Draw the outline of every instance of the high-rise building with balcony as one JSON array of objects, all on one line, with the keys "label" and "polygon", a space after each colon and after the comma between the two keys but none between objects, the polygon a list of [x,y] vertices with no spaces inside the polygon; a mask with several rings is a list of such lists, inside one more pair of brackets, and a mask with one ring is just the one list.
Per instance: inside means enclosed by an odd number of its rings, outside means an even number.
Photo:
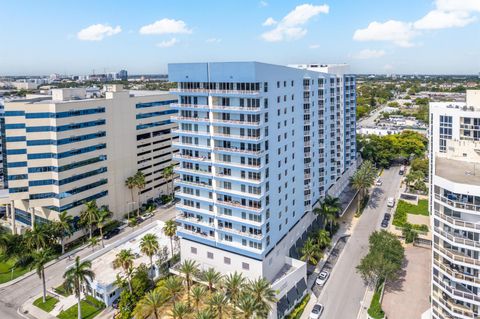
[{"label": "high-rise building with balcony", "polygon": [[480,91],[467,91],[466,103],[452,102],[430,103],[430,208],[433,232],[432,289],[431,295],[433,319],[443,319],[478,318],[480,314],[480,178]]},{"label": "high-rise building with balcony", "polygon": [[171,106],[180,112],[172,119],[179,124],[175,134],[180,138],[173,145],[180,151],[173,157],[180,163],[176,171],[179,175],[177,182],[178,235],[181,239],[181,259],[196,259],[204,269],[212,267],[223,273],[240,271],[248,278],[264,277],[272,282],[280,300],[272,316],[281,318],[305,292],[306,267],[304,263],[289,257],[290,249],[305,233],[315,219],[311,209],[327,194],[338,195],[348,182],[348,178],[355,169],[356,159],[355,124],[355,76],[345,74],[346,65],[298,65],[290,67],[253,62],[233,62],[229,63],[190,63],[169,65],[169,80],[178,83],[178,87],[170,91],[178,96],[178,103]]},{"label": "high-rise building with balcony", "polygon": [[[86,98],[86,89],[54,89],[51,96],[38,96],[21,100],[14,100],[5,103],[6,174],[8,182],[10,204],[9,215],[14,229],[34,223],[57,219],[59,212],[66,211],[77,219],[87,201],[96,200],[98,205],[107,205],[117,218],[121,218],[128,212],[137,208],[138,204],[166,193],[168,181],[164,180],[162,170],[171,164],[173,155],[171,130],[176,126],[169,118],[177,111],[170,108],[170,104],[176,101],[172,95],[159,92],[130,91],[124,90],[121,85],[111,85],[103,98]],[[146,184],[134,198],[125,184],[126,177],[134,175],[138,171],[144,172]]]}]

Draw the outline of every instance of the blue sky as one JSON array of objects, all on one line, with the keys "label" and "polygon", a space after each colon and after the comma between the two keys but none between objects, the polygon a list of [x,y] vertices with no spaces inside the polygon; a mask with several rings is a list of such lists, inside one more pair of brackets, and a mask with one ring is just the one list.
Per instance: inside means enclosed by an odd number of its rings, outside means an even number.
[{"label": "blue sky", "polygon": [[132,74],[143,73],[164,73],[169,62],[230,61],[253,60],[277,64],[300,63],[350,63],[354,73],[384,73],[477,74],[480,70],[480,0],[346,0],[306,1],[242,0],[204,1],[86,0],[79,1],[49,0],[42,1],[30,0],[16,1],[0,0],[0,75],[67,73],[65,74],[87,74],[93,72],[110,72],[125,68]]}]

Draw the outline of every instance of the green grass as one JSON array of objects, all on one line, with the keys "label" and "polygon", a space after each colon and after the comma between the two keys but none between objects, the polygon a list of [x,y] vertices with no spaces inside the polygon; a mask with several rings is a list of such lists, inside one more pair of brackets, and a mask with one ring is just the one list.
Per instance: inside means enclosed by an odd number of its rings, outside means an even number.
[{"label": "green grass", "polygon": [[29,271],[28,267],[18,267],[14,269],[13,274],[13,279],[11,269],[14,265],[16,260],[12,259],[5,259],[1,254],[0,257],[0,284],[3,283],[7,282],[20,276],[24,274]]},{"label": "green grass", "polygon": [[375,319],[381,319],[385,317],[385,314],[381,306],[380,298],[381,294],[382,287],[382,283],[380,283],[377,287],[374,294],[369,308],[368,311],[369,316]]},{"label": "green grass", "polygon": [[67,297],[72,294],[67,292],[63,284],[61,284],[61,285],[55,288],[54,289],[55,292],[65,297]]},{"label": "green grass", "polygon": [[[104,308],[104,306],[102,303],[90,296],[87,296],[86,299],[82,300],[81,303],[82,319],[91,319],[98,315]],[[61,312],[58,316],[59,319],[77,319],[77,303],[71,307]]]},{"label": "green grass", "polygon": [[307,294],[302,300],[294,309],[286,318],[289,319],[300,319],[303,312],[310,299],[310,294]]},{"label": "green grass", "polygon": [[59,300],[51,296],[47,296],[46,298],[46,302],[44,304],[43,301],[43,297],[41,297],[37,299],[32,304],[46,312],[49,312],[53,310],[55,306],[58,302]]},{"label": "green grass", "polygon": [[[428,211],[428,200],[424,199],[418,201],[418,205],[414,205],[402,200],[399,200],[397,205],[392,224],[398,227],[403,227],[407,222],[407,214],[413,214],[418,215],[429,216]],[[414,225],[414,227],[422,227],[424,230],[424,227]],[[428,225],[427,230],[428,232]]]}]

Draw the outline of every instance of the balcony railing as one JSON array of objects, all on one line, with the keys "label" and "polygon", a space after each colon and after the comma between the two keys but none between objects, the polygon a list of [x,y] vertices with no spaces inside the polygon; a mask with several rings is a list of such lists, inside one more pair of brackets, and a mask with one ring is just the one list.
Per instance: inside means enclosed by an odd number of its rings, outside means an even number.
[{"label": "balcony railing", "polygon": [[200,135],[210,135],[210,132],[206,131],[184,130],[179,129],[175,129],[171,131],[173,132],[171,133],[182,134]]},{"label": "balcony railing", "polygon": [[187,233],[192,235],[199,236],[205,238],[207,238],[211,240],[213,240],[216,238],[213,236],[211,236],[206,232],[197,231],[189,230],[185,228],[181,228],[177,231]]},{"label": "balcony railing", "polygon": [[452,277],[456,279],[470,282],[476,284],[480,285],[480,279],[471,275],[466,275],[468,274],[461,273],[451,268],[446,265],[435,259],[434,260],[434,264]]},{"label": "balcony railing", "polygon": [[262,183],[262,179],[253,179],[245,177],[241,177],[229,175],[224,174],[219,172],[214,175],[221,178],[236,180],[237,181],[242,181],[250,183]]},{"label": "balcony railing", "polygon": [[239,135],[229,134],[218,133],[214,133],[214,137],[223,137],[236,139],[249,140],[259,141],[262,137],[260,136],[248,136],[242,135],[244,136]]},{"label": "balcony railing", "polygon": [[172,103],[171,106],[173,108],[188,108],[203,109],[207,109],[210,107],[207,105],[194,104],[182,103]]},{"label": "balcony railing", "polygon": [[216,110],[235,111],[252,111],[254,112],[259,111],[262,109],[259,107],[251,107],[233,106],[228,106],[216,105],[212,105],[212,109]]},{"label": "balcony railing", "polygon": [[209,176],[212,175],[212,172],[208,170],[204,169],[192,169],[181,167],[176,167],[175,170],[177,172],[184,172],[196,174],[207,175]]},{"label": "balcony railing", "polygon": [[219,226],[218,228],[219,230],[229,232],[243,236],[253,238],[260,240],[264,237],[263,236],[262,234],[255,234],[247,232],[243,232],[239,230],[232,228],[227,228]]},{"label": "balcony railing", "polygon": [[480,205],[476,205],[468,203],[457,201],[452,200],[438,194],[435,194],[435,199],[439,200],[444,203],[446,203],[451,206],[457,208],[469,210],[476,211],[480,212]]},{"label": "balcony railing", "polygon": [[240,153],[254,155],[261,155],[263,152],[263,150],[257,150],[259,151],[254,150],[242,149],[234,147],[229,148],[221,147],[214,147],[214,151],[232,152],[236,153]]},{"label": "balcony railing", "polygon": [[447,222],[452,225],[460,227],[469,228],[473,229],[474,230],[480,230],[480,224],[469,222],[462,221],[443,214],[435,210],[434,215]]},{"label": "balcony railing", "polygon": [[209,150],[211,149],[211,147],[207,145],[196,144],[192,143],[188,143],[180,141],[176,141],[178,142],[172,142],[172,146],[179,148],[183,147],[188,148],[202,149]]},{"label": "balcony railing", "polygon": [[173,120],[186,121],[203,122],[207,123],[209,122],[209,118],[201,117],[194,117],[176,116],[172,116],[171,119]]},{"label": "balcony railing", "polygon": [[177,179],[176,178],[175,183],[181,183],[196,186],[203,187],[208,189],[212,189],[212,185],[207,184],[209,183],[203,182],[187,181],[179,179]]},{"label": "balcony railing", "polygon": [[458,252],[444,248],[437,244],[434,244],[434,248],[445,255],[450,259],[454,261],[477,266],[480,266],[480,260],[475,259],[464,255]]},{"label": "balcony railing", "polygon": [[443,282],[437,277],[433,275],[433,280],[444,289],[448,292],[455,297],[458,297],[466,299],[477,302],[480,302],[480,297],[472,293],[469,293],[461,291],[455,288],[451,287]]},{"label": "balcony railing", "polygon": [[[475,316],[474,312],[467,307],[453,302],[450,300],[445,300],[440,294],[436,293],[433,294],[435,300],[446,308],[451,312],[455,313],[455,314],[464,316],[470,318],[475,318]],[[438,317],[438,311],[436,311],[434,307],[432,310]],[[441,317],[444,318],[446,314],[442,313]],[[449,314],[448,313],[448,318],[454,318]]]},{"label": "balcony railing", "polygon": [[222,205],[238,208],[259,212],[263,209],[261,207],[257,207],[247,206],[240,203],[242,202],[235,201],[231,201],[217,200],[217,204],[218,203]]},{"label": "balcony railing", "polygon": [[220,123],[233,124],[249,126],[257,126],[261,124],[264,124],[260,121],[243,121],[239,120],[223,119],[213,118],[212,121],[214,123]]},{"label": "balcony railing", "polygon": [[214,227],[214,223],[212,221],[211,223],[202,219],[194,217],[188,216],[186,216],[182,214],[176,216],[176,219],[193,223],[198,224],[204,225],[210,227]]},{"label": "balcony railing", "polygon": [[201,93],[222,94],[230,94],[249,95],[253,95],[258,94],[261,92],[258,90],[250,90],[252,91],[244,90],[220,90],[216,89],[198,88],[194,89],[178,88],[174,88],[169,90],[171,91],[169,92],[176,93],[180,93],[184,92],[189,93]]},{"label": "balcony railing", "polygon": [[205,156],[200,157],[198,156],[193,156],[176,153],[176,154],[173,155],[173,159],[179,160],[182,159],[190,160],[194,161],[207,162],[211,162],[211,158],[209,158]]},{"label": "balcony railing", "polygon": [[244,164],[236,162],[228,162],[219,160],[215,160],[215,163],[222,164],[229,166],[231,166],[243,168],[250,168],[259,169],[263,167],[263,165],[252,165],[244,163]]},{"label": "balcony railing", "polygon": [[435,231],[436,232],[440,234],[442,236],[446,238],[450,241],[455,243],[456,244],[460,244],[470,246],[476,248],[480,248],[480,242],[479,242],[465,238],[462,238],[456,235],[453,235],[437,227],[434,227]]}]

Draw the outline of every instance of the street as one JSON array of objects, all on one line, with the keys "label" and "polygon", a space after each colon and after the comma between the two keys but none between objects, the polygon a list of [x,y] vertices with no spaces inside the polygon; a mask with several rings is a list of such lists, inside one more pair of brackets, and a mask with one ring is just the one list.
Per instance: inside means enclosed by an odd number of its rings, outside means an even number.
[{"label": "street", "polygon": [[[381,177],[383,184],[381,187],[375,187],[371,194],[371,198],[368,204],[358,222],[335,266],[318,300],[325,308],[322,318],[329,319],[345,318],[346,319],[353,319],[357,318],[366,289],[366,287],[361,277],[356,271],[356,265],[358,265],[362,257],[365,256],[368,250],[368,237],[375,230],[380,228],[380,223],[387,208],[386,202],[388,197],[397,197],[401,177],[398,173],[399,169],[397,166],[384,171]],[[309,314],[312,309],[305,309],[304,316]]]},{"label": "street", "polygon": [[384,105],[382,105],[380,106],[372,112],[372,115],[363,118],[357,121],[357,127],[374,127],[375,125],[375,121],[386,106]]},{"label": "street", "polygon": [[[16,283],[4,288],[0,288],[0,318],[4,319],[23,318],[17,313],[17,309],[27,300],[42,293],[42,286],[41,281],[35,273],[34,274]],[[47,285],[47,289],[59,286],[63,281],[62,277],[67,267],[73,263],[76,256],[83,258],[91,254],[92,250],[87,247],[79,252],[70,259],[66,258],[52,265],[48,266],[45,270]],[[164,210],[159,210],[152,218],[145,221],[134,229],[142,228],[156,220],[166,221],[175,217],[175,207],[173,206]],[[132,229],[128,226],[118,235],[109,240],[104,241],[107,246],[131,233]]]}]

